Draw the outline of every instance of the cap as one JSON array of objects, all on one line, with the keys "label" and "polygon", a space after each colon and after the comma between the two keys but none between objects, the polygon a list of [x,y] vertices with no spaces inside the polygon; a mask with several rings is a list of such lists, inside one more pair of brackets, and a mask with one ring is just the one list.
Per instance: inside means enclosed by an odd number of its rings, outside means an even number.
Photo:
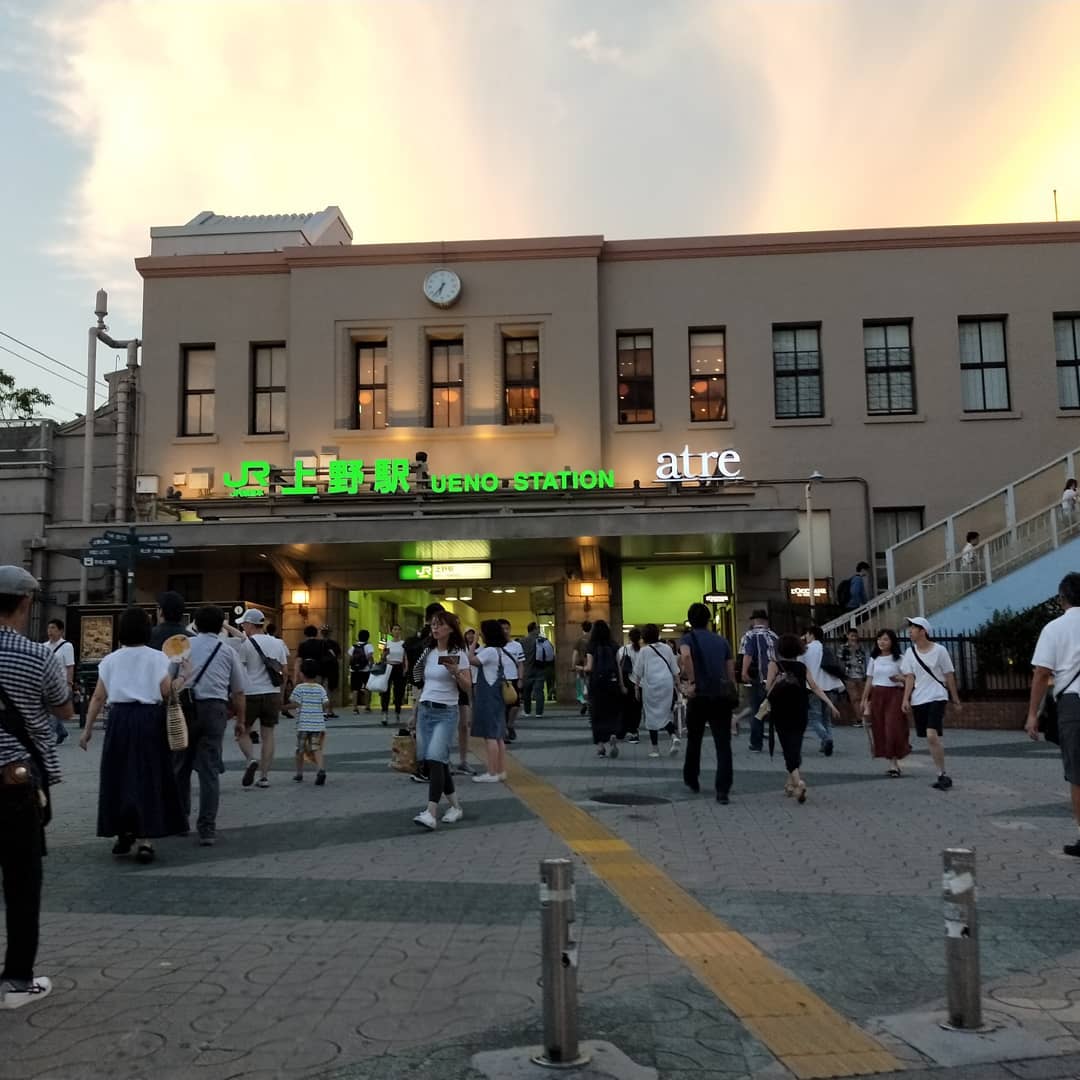
[{"label": "cap", "polygon": [[1,565],[0,570],[0,594],[11,596],[26,596],[31,595],[41,589],[38,581],[28,572],[20,566],[12,565]]},{"label": "cap", "polygon": [[238,625],[246,624],[261,625],[265,622],[265,617],[263,613],[256,609],[246,609],[237,621]]},{"label": "cap", "polygon": [[906,620],[906,625],[911,625],[918,626],[924,630],[928,636],[933,637],[932,627],[929,621],[923,617],[911,617]]}]

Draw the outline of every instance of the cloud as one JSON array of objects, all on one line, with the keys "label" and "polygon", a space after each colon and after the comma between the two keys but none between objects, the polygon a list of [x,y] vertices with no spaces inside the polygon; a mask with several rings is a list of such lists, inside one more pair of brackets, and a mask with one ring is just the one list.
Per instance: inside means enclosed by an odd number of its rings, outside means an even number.
[{"label": "cloud", "polygon": [[595,64],[618,64],[623,58],[622,50],[616,46],[609,46],[600,44],[600,36],[597,30],[591,29],[570,39],[569,44],[572,49],[580,53]]}]

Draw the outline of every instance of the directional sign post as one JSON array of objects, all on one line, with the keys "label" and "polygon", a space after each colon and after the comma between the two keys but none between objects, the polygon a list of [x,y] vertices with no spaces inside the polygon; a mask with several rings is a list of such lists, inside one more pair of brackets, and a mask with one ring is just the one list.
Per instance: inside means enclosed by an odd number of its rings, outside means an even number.
[{"label": "directional sign post", "polygon": [[106,530],[102,536],[90,538],[87,549],[82,553],[82,564],[87,567],[107,567],[126,570],[125,600],[130,600],[133,592],[135,563],[139,559],[160,560],[177,554],[175,547],[170,546],[171,535],[167,533],[139,534],[133,529],[128,531]]}]

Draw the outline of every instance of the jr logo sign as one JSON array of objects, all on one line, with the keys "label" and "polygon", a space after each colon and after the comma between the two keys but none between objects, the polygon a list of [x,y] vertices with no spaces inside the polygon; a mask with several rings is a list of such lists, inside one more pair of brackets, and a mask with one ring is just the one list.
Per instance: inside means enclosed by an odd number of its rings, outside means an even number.
[{"label": "jr logo sign", "polygon": [[691,452],[687,445],[681,452],[662,452],[657,455],[656,480],[664,483],[698,480],[742,478],[741,457],[736,450],[730,449],[719,452]]}]

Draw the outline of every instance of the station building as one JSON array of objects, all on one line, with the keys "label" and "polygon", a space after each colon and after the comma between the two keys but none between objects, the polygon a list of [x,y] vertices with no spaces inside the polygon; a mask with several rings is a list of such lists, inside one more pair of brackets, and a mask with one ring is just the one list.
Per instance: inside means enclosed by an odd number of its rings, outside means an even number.
[{"label": "station building", "polygon": [[[710,596],[719,630],[736,636],[755,607],[804,611],[812,579],[818,604],[865,559],[882,587],[886,548],[1078,443],[1080,428],[1080,224],[1060,223],[612,241],[595,236],[376,245],[355,244],[341,211],[330,206],[320,214],[230,218],[204,212],[183,226],[151,229],[151,254],[135,261],[144,283],[143,351],[132,415],[134,439],[129,518],[141,531],[168,532],[175,555],[137,565],[135,588],[142,601],[171,586],[193,601],[238,598],[276,611],[287,640],[306,623],[329,623],[338,639],[415,625],[425,604],[438,597],[470,626],[489,616],[507,616],[518,634],[534,619],[546,626],[565,668],[581,619],[603,617],[619,628],[648,621],[680,627],[689,603]],[[76,558],[102,529],[72,518],[47,528],[51,556]]]}]

